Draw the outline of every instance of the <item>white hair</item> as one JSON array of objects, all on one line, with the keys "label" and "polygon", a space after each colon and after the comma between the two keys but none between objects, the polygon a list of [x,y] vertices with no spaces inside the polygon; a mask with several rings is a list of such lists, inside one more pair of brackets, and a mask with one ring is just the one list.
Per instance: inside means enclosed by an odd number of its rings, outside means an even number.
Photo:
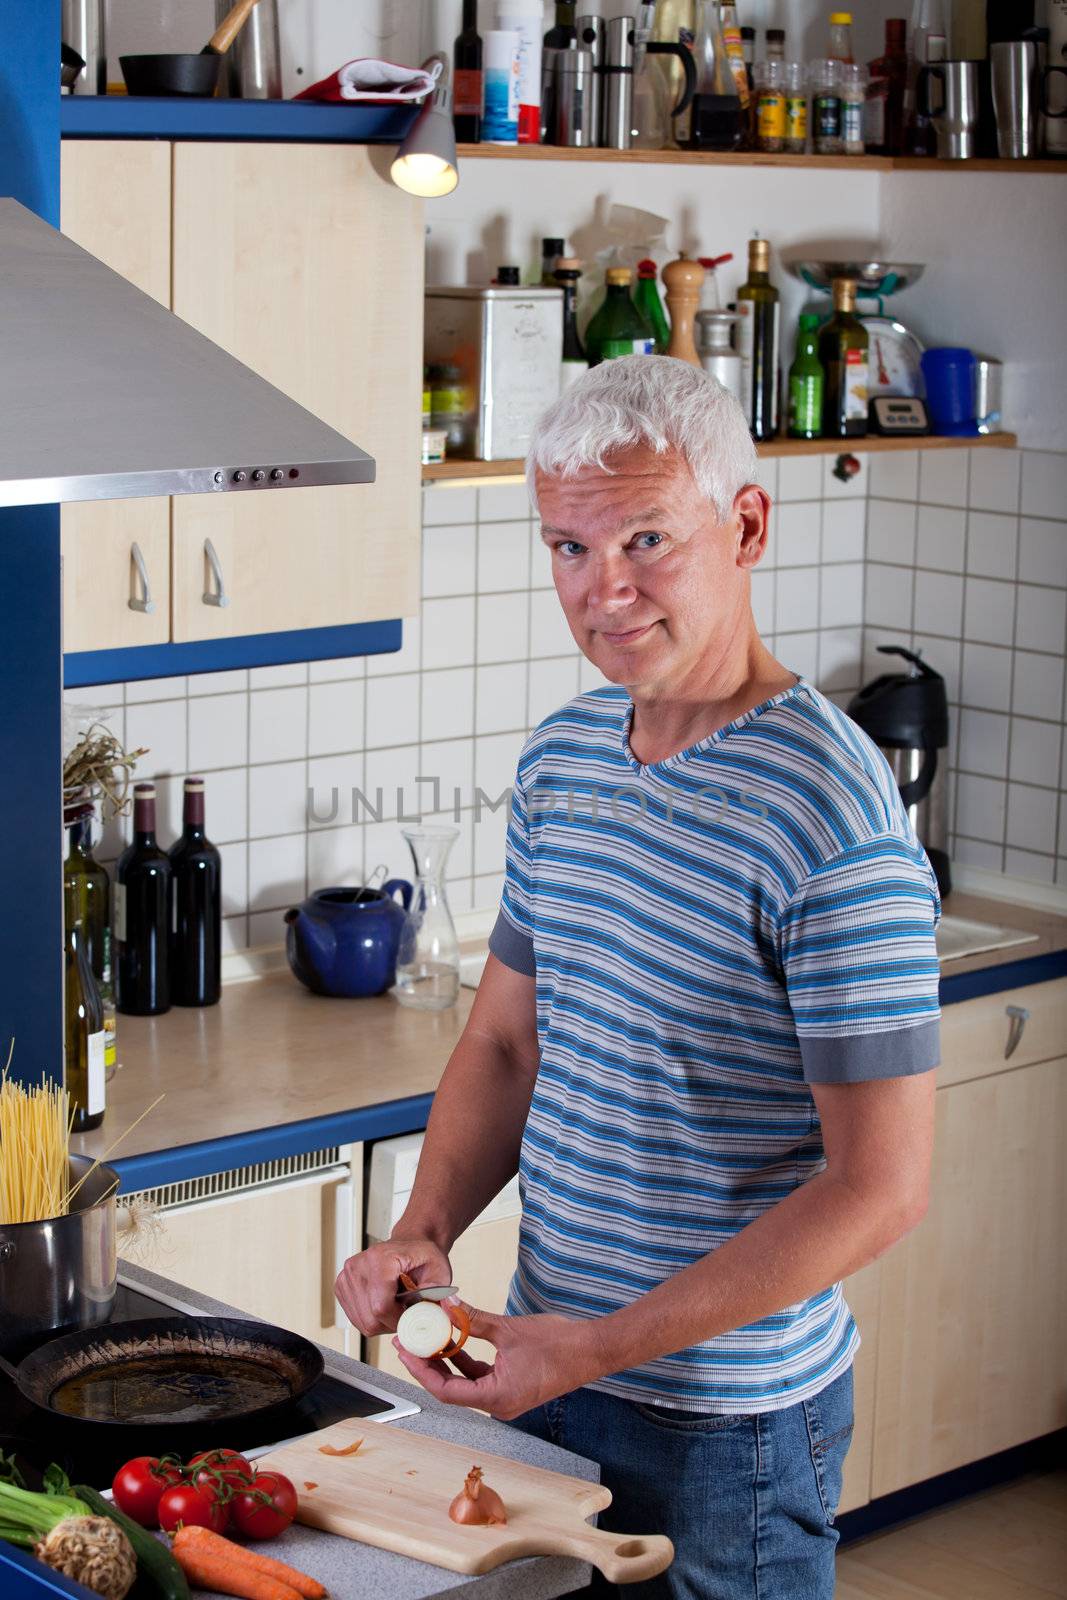
[{"label": "white hair", "polygon": [[741,406],[725,387],[700,369],[673,357],[637,355],[605,361],[577,379],[537,420],[526,459],[527,486],[536,508],[536,471],[565,478],[590,465],[611,473],[610,456],[637,446],[647,446],[660,455],[674,448],[686,460],[699,491],[708,498],[721,522],[727,518],[738,490],[756,480],[757,456]]}]

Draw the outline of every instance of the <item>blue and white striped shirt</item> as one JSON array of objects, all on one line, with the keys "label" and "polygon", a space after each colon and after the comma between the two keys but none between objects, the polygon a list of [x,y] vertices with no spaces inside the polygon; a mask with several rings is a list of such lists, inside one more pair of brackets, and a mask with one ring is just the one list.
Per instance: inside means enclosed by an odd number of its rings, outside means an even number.
[{"label": "blue and white striped shirt", "polygon": [[[628,746],[633,704],[625,688],[610,686],[581,695],[543,721],[523,746],[513,795],[502,906],[489,946],[504,964],[535,976],[540,1063],[519,1160],[523,1223],[508,1312],[596,1316],[620,1308],[706,1255],[823,1168],[825,1152],[810,1083],[847,1082],[927,1071],[938,1062],[937,886],[884,757],[844,713],[803,679],[681,753],[642,767]],[[848,1368],[860,1339],[838,1285],[757,1322],[602,1380],[592,1387],[640,1401],[729,1415],[780,1409],[816,1393]]]}]

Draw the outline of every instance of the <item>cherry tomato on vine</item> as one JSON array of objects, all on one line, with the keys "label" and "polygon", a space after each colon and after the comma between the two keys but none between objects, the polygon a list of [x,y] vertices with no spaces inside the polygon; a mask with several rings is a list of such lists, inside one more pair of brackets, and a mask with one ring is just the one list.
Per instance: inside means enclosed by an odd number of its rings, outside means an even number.
[{"label": "cherry tomato on vine", "polygon": [[211,1485],[201,1486],[190,1483],[181,1483],[166,1490],[160,1500],[158,1510],[159,1525],[166,1532],[173,1533],[182,1524],[206,1527],[217,1533],[222,1533],[229,1523],[229,1507],[220,1501],[218,1493]]},{"label": "cherry tomato on vine", "polygon": [[187,1464],[187,1470],[193,1482],[198,1485],[225,1483],[234,1493],[249,1486],[254,1478],[253,1468],[247,1459],[237,1452],[226,1448],[216,1448],[200,1452],[192,1457]]},{"label": "cherry tomato on vine", "polygon": [[158,1508],[161,1497],[167,1489],[182,1482],[184,1472],[177,1462],[161,1462],[157,1457],[139,1456],[128,1461],[119,1468],[113,1480],[112,1491],[115,1503],[121,1511],[146,1528],[155,1529],[158,1525]]},{"label": "cherry tomato on vine", "polygon": [[270,1539],[280,1534],[293,1522],[299,1501],[292,1481],[280,1473],[266,1471],[255,1474],[251,1488],[237,1494],[231,1503],[230,1509],[233,1526],[242,1534],[255,1539]]}]

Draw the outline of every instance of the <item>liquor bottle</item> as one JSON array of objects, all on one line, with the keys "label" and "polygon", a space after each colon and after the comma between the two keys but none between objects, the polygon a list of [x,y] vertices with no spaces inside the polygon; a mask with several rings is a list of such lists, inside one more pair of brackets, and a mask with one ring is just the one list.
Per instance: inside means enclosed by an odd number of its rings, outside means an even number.
[{"label": "liquor bottle", "polygon": [[695,149],[726,150],[737,148],[744,132],[741,102],[723,37],[719,17],[719,0],[700,0],[699,24],[694,46],[694,60],[698,79],[691,109],[690,147]]},{"label": "liquor bottle", "polygon": [[65,1081],[72,1110],[72,1131],[83,1132],[98,1127],[103,1119],[105,1107],[105,1039],[103,1013],[99,993],[82,938],[81,930],[76,924],[68,927],[66,938],[64,995],[65,1017]]},{"label": "liquor bottle", "polygon": [[135,1015],[155,1015],[169,1010],[168,928],[171,870],[169,858],[156,842],[156,792],[154,783],[138,783],[134,791],[134,839],[118,860],[115,883],[113,928],[116,951],[116,999],[119,1012]]},{"label": "liquor bottle", "polygon": [[779,344],[780,313],[779,294],[769,280],[769,242],[757,236],[749,242],[749,277],[737,293],[737,345],[741,358],[741,401],[753,438],[761,442],[774,438],[778,434]]},{"label": "liquor bottle", "polygon": [[542,286],[554,288],[558,286],[555,276],[555,270],[558,258],[563,257],[565,250],[565,239],[558,237],[544,237],[542,241],[542,258],[540,282]]},{"label": "liquor bottle", "polygon": [[819,355],[825,371],[823,415],[823,434],[828,437],[860,437],[866,435],[868,427],[868,331],[855,313],[856,281],[850,278],[834,278],[832,285],[834,315],[822,328],[819,338]]},{"label": "liquor bottle", "polygon": [[885,25],[885,54],[869,63],[870,79],[866,97],[864,131],[865,145],[869,153],[890,156],[899,154],[903,147],[904,131],[904,99],[908,70],[905,44],[906,24],[903,19],[887,19]]},{"label": "liquor bottle", "polygon": [[477,29],[477,0],[463,0],[462,27],[454,42],[453,59],[453,118],[455,135],[457,142],[480,143],[483,106],[483,70],[482,41]]},{"label": "liquor bottle", "polygon": [[750,84],[745,61],[744,48],[735,0],[722,0],[720,20],[724,45],[741,104],[743,118],[746,122],[750,101]]},{"label": "liquor bottle", "polygon": [[788,374],[788,434],[790,438],[815,439],[821,437],[824,396],[825,374],[818,352],[818,332],[820,320],[817,314],[804,313],[799,317],[795,358]]},{"label": "liquor bottle", "polygon": [[94,858],[92,852],[92,809],[89,805],[81,814],[75,817],[69,828],[69,852],[64,865],[64,887],[68,926],[78,926],[81,930],[83,946],[97,982],[105,977],[105,933],[108,926],[109,881],[106,871]]},{"label": "liquor bottle", "polygon": [[657,285],[657,270],[655,261],[649,258],[641,261],[637,264],[638,281],[633,294],[634,303],[650,326],[655,337],[655,354],[665,354],[670,336],[670,330]]},{"label": "liquor bottle", "polygon": [[576,0],[556,0],[554,24],[544,35],[543,43],[545,48],[569,49],[576,44],[577,36],[575,22]]},{"label": "liquor bottle", "polygon": [[188,1006],[208,1006],[218,1002],[221,991],[221,861],[218,849],[205,837],[204,779],[189,777],[184,782],[183,811],[183,834],[168,853],[172,870],[169,963],[171,1003]]},{"label": "liquor bottle", "polygon": [[577,284],[581,277],[581,264],[577,259],[560,256],[556,260],[554,277],[563,294],[563,315],[561,377],[561,392],[588,370],[589,363],[578,333],[576,314]]},{"label": "liquor bottle", "polygon": [[655,350],[655,337],[652,329],[631,298],[632,273],[629,268],[609,268],[606,273],[606,292],[604,300],[591,319],[586,330],[586,352],[589,366],[593,367],[606,360],[634,354],[653,354]]}]

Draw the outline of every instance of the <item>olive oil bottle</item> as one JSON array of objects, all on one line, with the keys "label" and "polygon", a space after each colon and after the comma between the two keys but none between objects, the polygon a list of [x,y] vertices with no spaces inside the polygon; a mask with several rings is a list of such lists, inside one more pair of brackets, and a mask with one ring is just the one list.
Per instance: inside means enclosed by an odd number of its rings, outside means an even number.
[{"label": "olive oil bottle", "polygon": [[834,315],[822,328],[819,338],[819,355],[825,374],[823,417],[823,432],[826,437],[862,437],[868,432],[869,369],[868,364],[869,340],[867,330],[855,313],[856,283],[852,278],[834,278],[832,285]]},{"label": "olive oil bottle", "polygon": [[741,401],[753,438],[760,442],[774,438],[779,430],[779,350],[780,308],[778,291],[771,285],[769,275],[769,242],[757,236],[749,242],[749,277],[737,293],[737,346],[741,359]]}]

